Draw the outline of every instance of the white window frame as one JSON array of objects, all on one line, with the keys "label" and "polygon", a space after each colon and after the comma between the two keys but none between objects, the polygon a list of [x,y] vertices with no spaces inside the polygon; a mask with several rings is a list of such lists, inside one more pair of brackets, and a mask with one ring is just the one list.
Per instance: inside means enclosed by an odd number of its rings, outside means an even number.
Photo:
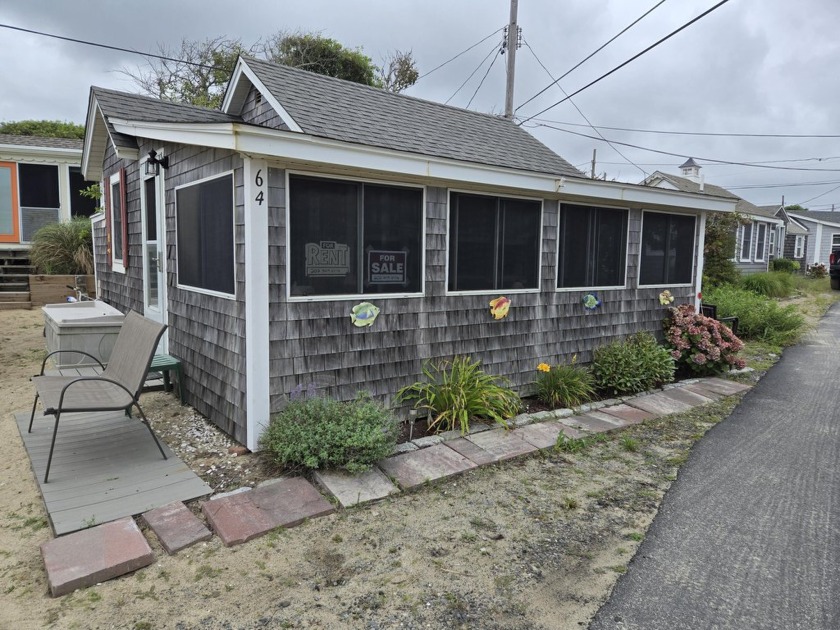
[{"label": "white window frame", "polygon": [[768,254],[769,257],[775,257],[776,253],[776,242],[777,230],[776,225],[769,229],[768,237],[769,235]]},{"label": "white window frame", "polygon": [[110,215],[111,261],[111,267],[113,272],[124,274],[126,273],[125,262],[123,256],[123,246],[120,247],[118,251],[116,246],[114,212],[114,186],[116,183],[119,192],[120,206],[120,223],[122,231],[120,235],[121,242],[127,234],[127,229],[123,229],[123,216],[127,221],[127,208],[124,212],[122,206],[126,201],[122,195],[122,190],[125,184],[121,180],[120,175],[121,171],[118,171],[109,177],[109,206],[108,211]]},{"label": "white window frame", "polygon": [[[698,233],[701,217],[690,213],[665,212],[656,210],[643,210],[639,234],[639,252],[637,256],[636,277],[637,286],[640,288],[651,288],[694,287],[697,277],[698,251],[699,246],[701,246],[698,242]],[[643,250],[644,245],[643,240],[645,215],[650,213],[653,214],[667,214],[679,216],[689,216],[694,218],[694,231],[692,251],[691,280],[687,283],[646,284],[642,284],[640,280]]]},{"label": "white window frame", "polygon": [[831,246],[832,250],[835,247],[840,247],[840,233],[832,233],[831,236]]},{"label": "white window frame", "polygon": [[[741,262],[750,262],[753,249],[753,241],[754,225],[751,223],[741,226],[741,233],[739,241],[738,260]],[[750,240],[748,244],[748,254],[746,258],[743,256],[746,232],[746,228],[749,224],[750,229]]]},{"label": "white window frame", "polygon": [[[767,223],[755,223],[756,232],[755,249],[753,260],[756,262],[764,262],[767,251]],[[759,242],[763,246],[759,256]],[[763,231],[763,238],[758,235]]]},{"label": "white window frame", "polygon": [[[446,261],[444,273],[446,290],[444,295],[453,296],[486,295],[540,293],[542,282],[542,245],[545,228],[545,198],[505,194],[465,189],[449,188],[446,191],[446,249],[445,253]],[[540,205],[540,215],[539,224],[540,228],[538,241],[540,249],[536,288],[516,289],[496,289],[461,291],[449,291],[449,271],[450,249],[452,239],[451,226],[451,196],[452,192],[467,194],[494,197],[505,199],[518,199],[532,201],[538,201]]]},{"label": "white window frame", "polygon": [[[177,282],[176,286],[182,290],[218,297],[231,300],[236,300],[237,281],[236,272],[236,178],[234,170],[230,170],[200,179],[175,187],[174,192],[175,214],[175,242],[176,246],[175,267]],[[178,260],[180,255],[178,245],[178,197],[177,192],[181,189],[192,187],[211,180],[218,179],[231,175],[232,225],[233,236],[232,261],[234,272],[234,292],[231,294],[219,291],[210,290],[181,283],[179,264]]]},{"label": "white window frame", "polygon": [[[422,194],[421,205],[421,233],[420,291],[415,293],[390,293],[374,294],[368,293],[333,295],[291,296],[291,264],[287,258],[286,265],[286,297],[289,302],[310,302],[339,301],[353,299],[375,300],[409,298],[419,298],[425,296],[426,276],[426,257],[427,187],[423,185],[413,184],[383,180],[336,175],[329,173],[309,171],[299,171],[286,169],[285,184],[285,217],[286,249],[287,255],[291,251],[290,206],[290,176],[295,175],[354,182],[420,189]],[[283,168],[281,165],[275,168]]]},{"label": "white window frame", "polygon": [[805,254],[805,237],[802,235],[796,235],[794,245],[794,253],[793,255],[794,259],[800,259],[804,258]]}]

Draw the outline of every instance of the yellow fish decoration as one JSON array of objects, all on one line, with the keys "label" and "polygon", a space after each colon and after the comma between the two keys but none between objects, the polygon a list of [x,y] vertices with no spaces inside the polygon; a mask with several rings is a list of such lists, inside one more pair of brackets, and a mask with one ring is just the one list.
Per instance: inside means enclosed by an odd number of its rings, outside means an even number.
[{"label": "yellow fish decoration", "polygon": [[501,296],[489,302],[490,310],[491,315],[497,320],[505,318],[508,314],[511,302],[508,298]]}]

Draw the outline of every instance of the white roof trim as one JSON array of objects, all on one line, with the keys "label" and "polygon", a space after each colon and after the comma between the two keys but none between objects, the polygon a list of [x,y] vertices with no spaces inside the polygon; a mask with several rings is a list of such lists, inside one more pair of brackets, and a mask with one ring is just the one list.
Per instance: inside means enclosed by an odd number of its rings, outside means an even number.
[{"label": "white roof trim", "polygon": [[[248,92],[240,87],[243,75],[263,96],[292,132],[303,133],[302,129],[289,113],[259,79],[241,56],[238,60],[222,105],[222,111],[226,113],[232,113],[237,116],[241,114],[241,108],[244,101],[244,96],[240,95],[240,91]],[[235,104],[238,111],[233,112],[229,111]]]},{"label": "white roof trim", "polygon": [[9,144],[0,144],[0,153],[6,154],[23,155],[35,155],[41,157],[49,157],[73,159],[78,159],[82,154],[82,149],[76,149],[53,147],[40,147],[27,145]]},{"label": "white roof trim", "polygon": [[[811,217],[799,215],[795,215],[791,213],[788,213],[791,218],[795,217],[797,219],[797,223],[800,221],[805,221],[815,223],[819,225],[823,225],[833,227],[840,227],[840,222],[831,222],[820,219],[815,217]],[[804,229],[808,229],[805,225],[799,224]]]}]

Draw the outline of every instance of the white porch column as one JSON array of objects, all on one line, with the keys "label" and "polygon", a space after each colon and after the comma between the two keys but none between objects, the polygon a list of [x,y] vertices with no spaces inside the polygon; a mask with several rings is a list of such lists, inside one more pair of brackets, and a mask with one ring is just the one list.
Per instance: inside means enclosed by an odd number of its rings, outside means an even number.
[{"label": "white porch column", "polygon": [[701,301],[698,296],[702,291],[704,264],[704,249],[707,213],[703,211],[700,215],[698,241],[698,249],[696,271],[696,277],[694,301],[696,311],[699,313]]},{"label": "white porch column", "polygon": [[265,160],[244,157],[245,292],[246,410],[246,447],[253,451],[257,450],[259,437],[268,424],[270,407],[269,372],[269,304],[268,189],[268,167]]}]

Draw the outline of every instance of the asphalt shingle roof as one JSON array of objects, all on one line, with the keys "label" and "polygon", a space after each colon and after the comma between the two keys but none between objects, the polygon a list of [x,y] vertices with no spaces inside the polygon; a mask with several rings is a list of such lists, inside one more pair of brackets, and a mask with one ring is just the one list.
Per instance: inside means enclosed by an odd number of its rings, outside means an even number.
[{"label": "asphalt shingle roof", "polygon": [[805,212],[801,212],[797,213],[789,212],[790,215],[803,220],[814,219],[827,222],[840,224],[840,211],[835,212],[827,211],[809,211]]},{"label": "asphalt shingle roof", "polygon": [[496,116],[474,112],[321,75],[247,57],[246,63],[306,134],[347,142],[475,163],[566,176],[581,177],[582,173],[513,122]]},{"label": "asphalt shingle roof", "polygon": [[46,137],[0,134],[0,145],[10,145],[49,148],[68,149],[82,150],[84,142],[80,139],[60,138],[48,138]]},{"label": "asphalt shingle roof", "polygon": [[743,199],[731,192],[721,187],[708,183],[704,183],[703,190],[700,189],[700,184],[690,179],[661,172],[662,171],[656,171],[653,176],[662,178],[670,183],[679,190],[684,192],[700,194],[707,194],[711,196],[722,197],[737,200],[736,207],[736,212],[744,214],[772,216],[762,211],[755,205]]}]

